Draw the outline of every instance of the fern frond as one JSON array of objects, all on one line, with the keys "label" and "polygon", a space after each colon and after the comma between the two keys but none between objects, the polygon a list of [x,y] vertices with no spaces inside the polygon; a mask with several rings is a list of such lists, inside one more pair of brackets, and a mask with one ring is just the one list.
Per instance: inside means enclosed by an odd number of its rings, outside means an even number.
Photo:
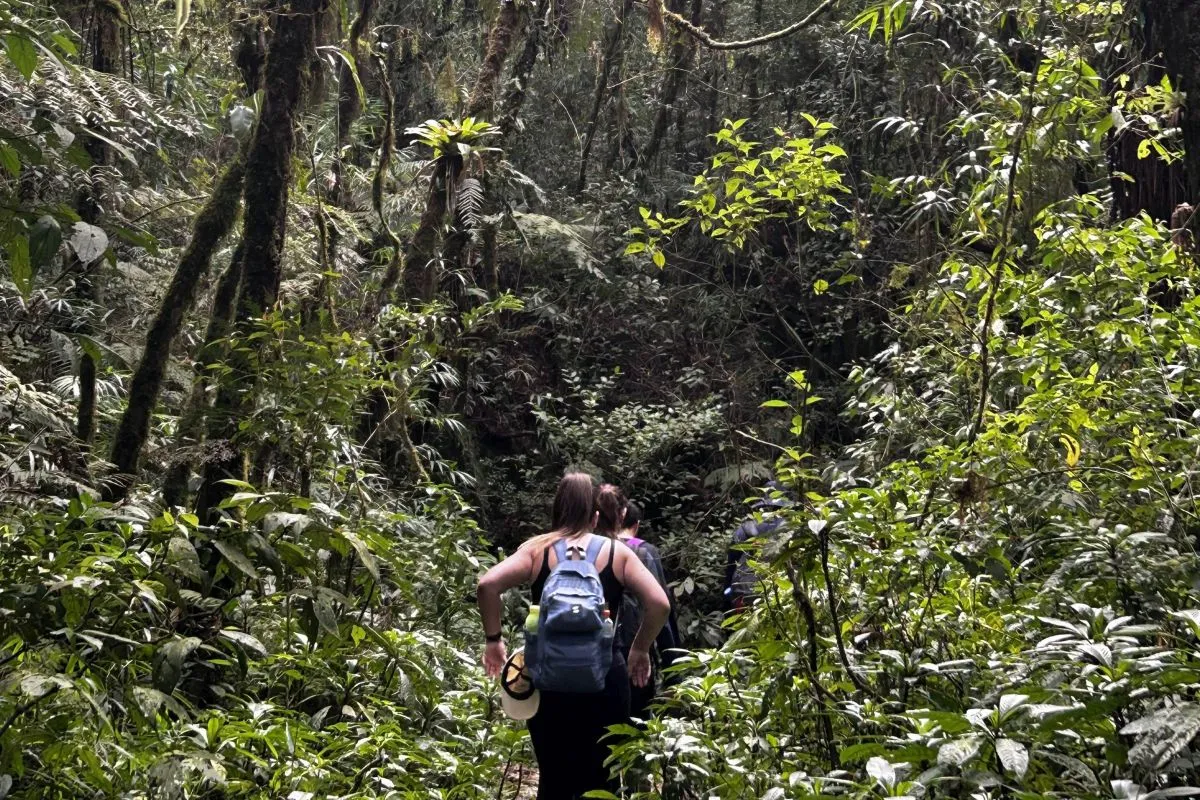
[{"label": "fern frond", "polygon": [[475,178],[466,178],[461,182],[455,197],[455,214],[463,226],[470,230],[477,230],[482,225],[481,214],[485,198],[485,190],[482,182]]}]

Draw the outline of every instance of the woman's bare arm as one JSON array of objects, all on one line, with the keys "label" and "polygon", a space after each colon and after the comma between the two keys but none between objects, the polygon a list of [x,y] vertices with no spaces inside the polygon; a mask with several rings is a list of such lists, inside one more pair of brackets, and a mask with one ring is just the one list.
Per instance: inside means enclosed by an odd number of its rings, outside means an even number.
[{"label": "woman's bare arm", "polygon": [[[477,589],[477,600],[482,618],[485,636],[501,634],[501,599],[503,592],[530,581],[533,574],[533,550],[521,549],[490,569],[479,579]],[[490,676],[497,675],[508,656],[503,641],[487,643],[483,659],[486,673]]]},{"label": "woman's bare arm", "polygon": [[477,599],[484,625],[485,635],[495,634],[501,628],[501,596],[505,591],[530,581],[532,570],[532,550],[521,549],[491,568],[479,579],[477,589]]}]

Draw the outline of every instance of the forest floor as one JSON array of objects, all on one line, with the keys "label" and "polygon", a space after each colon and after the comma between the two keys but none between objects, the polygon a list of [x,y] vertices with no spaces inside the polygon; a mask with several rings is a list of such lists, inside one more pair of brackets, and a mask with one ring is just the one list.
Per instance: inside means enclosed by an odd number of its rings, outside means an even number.
[{"label": "forest floor", "polygon": [[505,800],[535,800],[538,788],[538,772],[535,766],[519,763],[510,763],[505,770],[500,796]]}]

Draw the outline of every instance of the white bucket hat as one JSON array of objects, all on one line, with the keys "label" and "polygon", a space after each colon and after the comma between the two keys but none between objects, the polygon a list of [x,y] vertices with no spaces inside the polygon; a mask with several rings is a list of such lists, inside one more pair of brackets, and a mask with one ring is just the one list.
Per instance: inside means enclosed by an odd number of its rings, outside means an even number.
[{"label": "white bucket hat", "polygon": [[540,691],[533,685],[531,677],[525,669],[524,648],[519,648],[512,653],[502,669],[500,677],[501,697],[501,705],[505,713],[513,719],[526,720],[534,716],[537,712],[540,700]]}]

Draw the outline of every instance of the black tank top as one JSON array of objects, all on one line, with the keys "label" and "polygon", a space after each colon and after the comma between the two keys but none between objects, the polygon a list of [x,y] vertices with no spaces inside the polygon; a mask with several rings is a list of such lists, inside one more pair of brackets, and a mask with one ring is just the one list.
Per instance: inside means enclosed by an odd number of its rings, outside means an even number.
[{"label": "black tank top", "polygon": [[[615,540],[609,539],[609,554],[608,563],[599,572],[606,603],[615,616],[621,605],[623,598],[624,587],[615,574],[613,567],[615,551]],[[531,586],[531,599],[533,604],[540,604],[542,592],[551,570],[550,555],[553,551],[553,545],[549,545],[543,552],[543,561],[540,571]]]}]

